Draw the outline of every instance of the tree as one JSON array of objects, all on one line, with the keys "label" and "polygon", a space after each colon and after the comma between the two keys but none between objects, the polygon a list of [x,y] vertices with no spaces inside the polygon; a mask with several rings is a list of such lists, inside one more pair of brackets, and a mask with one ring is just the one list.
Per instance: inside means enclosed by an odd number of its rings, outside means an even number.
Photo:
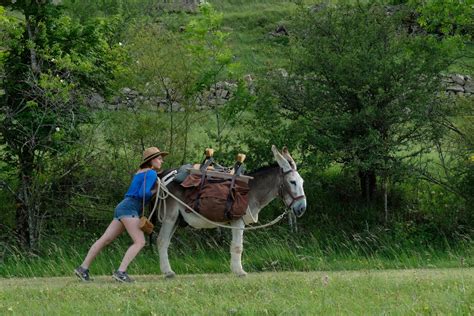
[{"label": "tree", "polygon": [[474,0],[465,0],[461,1],[455,0],[438,0],[428,1],[414,1],[412,5],[419,14],[418,23],[428,31],[437,33],[444,36],[465,35],[472,38],[474,34]]},{"label": "tree", "polygon": [[[169,133],[167,149],[176,154],[182,152],[182,162],[186,162],[190,155],[188,134],[193,125],[199,125],[206,119],[207,133],[213,146],[217,146],[219,154],[223,151],[224,147],[229,141],[229,134],[238,119],[253,100],[243,80],[238,78],[238,64],[233,59],[233,55],[228,43],[228,33],[222,31],[222,16],[208,3],[204,3],[199,6],[199,12],[177,33],[162,25],[151,25],[147,24],[134,32],[138,35],[127,44],[134,62],[132,66],[134,83],[145,86],[145,93],[154,97],[159,96],[166,106],[166,111],[169,118],[168,129]],[[236,83],[232,98],[224,104],[219,104],[215,102],[218,96],[211,96],[210,92],[218,87],[224,81],[232,81]],[[209,108],[214,115],[215,120],[209,124],[208,116],[209,112],[197,112],[197,109]],[[215,122],[216,129],[211,130]]]},{"label": "tree", "polygon": [[370,202],[376,189],[379,175],[387,184],[387,179],[399,172],[407,159],[418,155],[432,145],[431,140],[440,136],[437,124],[447,113],[441,99],[436,96],[440,90],[440,74],[451,62],[447,48],[433,37],[409,35],[401,26],[400,19],[404,13],[389,17],[382,6],[358,4],[354,6],[327,7],[316,13],[305,11],[298,16],[294,30],[292,68],[288,76],[279,76],[274,85],[280,110],[292,119],[306,122],[309,126],[304,135],[306,143],[326,152],[337,162],[356,171],[359,177],[362,195]]},{"label": "tree", "polygon": [[0,7],[2,27],[7,35],[1,57],[1,64],[5,73],[1,84],[5,92],[1,97],[1,119],[0,123],[1,143],[5,145],[4,152],[4,160],[18,170],[18,188],[8,185],[17,200],[16,219],[16,232],[22,244],[32,250],[36,248],[39,236],[39,219],[43,216],[42,201],[43,188],[48,185],[41,176],[46,162],[56,159],[70,147],[80,135],[79,125],[88,120],[87,110],[83,106],[85,97],[94,91],[106,94],[110,82],[123,56],[118,44],[110,46],[106,37],[114,32],[104,19],[98,19],[83,25],[62,13],[62,7],[53,1],[18,0],[11,2],[10,7],[13,11],[9,12]]}]

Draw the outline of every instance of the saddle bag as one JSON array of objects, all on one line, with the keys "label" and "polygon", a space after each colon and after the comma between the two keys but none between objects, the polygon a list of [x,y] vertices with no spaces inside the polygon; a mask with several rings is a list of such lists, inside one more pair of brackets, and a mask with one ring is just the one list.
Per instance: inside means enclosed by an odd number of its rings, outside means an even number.
[{"label": "saddle bag", "polygon": [[150,220],[145,216],[141,216],[140,218],[140,222],[139,227],[142,231],[148,235],[149,235],[153,232],[154,226]]},{"label": "saddle bag", "polygon": [[192,208],[211,221],[220,222],[226,222],[240,218],[245,215],[248,205],[248,198],[249,188],[247,183],[237,180],[215,178],[191,174],[180,184],[185,190],[185,202]]}]

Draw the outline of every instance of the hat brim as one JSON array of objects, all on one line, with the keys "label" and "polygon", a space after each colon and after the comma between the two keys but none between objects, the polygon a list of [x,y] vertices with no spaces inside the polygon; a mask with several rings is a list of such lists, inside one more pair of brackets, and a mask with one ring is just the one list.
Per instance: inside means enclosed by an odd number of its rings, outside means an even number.
[{"label": "hat brim", "polygon": [[140,165],[140,167],[142,167],[151,160],[155,158],[160,156],[164,157],[168,155],[170,153],[166,152],[159,152],[157,153],[156,153],[146,158],[147,159],[143,161]]}]

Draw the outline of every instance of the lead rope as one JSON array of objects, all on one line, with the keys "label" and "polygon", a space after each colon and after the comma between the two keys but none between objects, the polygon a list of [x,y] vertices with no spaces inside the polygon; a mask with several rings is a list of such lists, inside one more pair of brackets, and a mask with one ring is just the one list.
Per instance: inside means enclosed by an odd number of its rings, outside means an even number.
[{"label": "lead rope", "polygon": [[[181,200],[170,192],[165,185],[162,185],[161,181],[158,177],[157,182],[158,186],[155,203],[153,210],[151,214],[155,211],[158,199],[160,199],[160,208],[162,199],[164,208],[163,211],[163,216],[157,216],[161,224],[166,216],[166,203],[165,199],[170,196],[193,213],[203,220],[213,225],[224,228],[242,230],[244,231],[249,230],[253,230],[263,228],[274,225],[278,222],[288,213],[288,208],[280,215],[272,221],[266,224],[258,226],[254,226],[245,228],[245,227],[242,228],[225,225],[210,220],[203,216]],[[254,219],[252,214],[251,214],[249,209],[250,216]],[[161,189],[164,193],[159,193]],[[161,212],[157,213],[160,214]]]},{"label": "lead rope", "polygon": [[[151,212],[148,218],[150,220],[152,216],[157,208],[160,209],[163,204],[164,208],[164,212],[158,212],[158,220],[161,224],[166,216],[166,200],[165,200],[168,196],[169,191],[161,190],[162,187],[165,187],[164,185],[162,186],[161,178],[157,178],[157,191],[155,200],[152,211]],[[160,218],[160,213],[163,213],[161,217]]]}]

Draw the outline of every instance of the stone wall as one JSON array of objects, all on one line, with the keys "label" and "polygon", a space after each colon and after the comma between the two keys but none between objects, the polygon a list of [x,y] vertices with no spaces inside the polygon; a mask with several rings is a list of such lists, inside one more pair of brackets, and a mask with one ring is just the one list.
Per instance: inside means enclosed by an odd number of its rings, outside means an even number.
[{"label": "stone wall", "polygon": [[[142,94],[135,90],[126,87],[121,89],[120,93],[109,102],[107,102],[98,94],[93,94],[89,97],[87,102],[91,108],[115,110],[132,110],[140,108],[145,108],[149,110],[168,112],[168,111],[181,112],[186,109],[177,101],[170,101],[163,97],[146,95]],[[224,105],[227,101],[231,99],[237,87],[235,83],[223,81],[215,84],[209,90],[202,93],[198,98],[196,104],[196,110],[205,110]],[[445,86],[445,91],[448,95],[455,96],[474,97],[474,82],[470,75],[453,74],[443,75],[442,80]],[[244,77],[247,86],[252,94],[255,93],[255,85],[253,77],[249,74]],[[284,69],[278,69],[277,71],[282,77],[287,77],[289,73]]]},{"label": "stone wall", "polygon": [[[137,108],[145,108],[149,110],[181,112],[186,109],[177,101],[172,101],[160,96],[152,96],[142,94],[135,90],[126,87],[121,89],[119,95],[115,96],[110,102],[106,102],[103,97],[96,93],[88,97],[87,104],[92,108],[98,109],[121,110],[133,110]],[[195,105],[197,110],[204,110],[220,106],[226,103],[233,95],[237,87],[237,84],[225,81],[223,82],[219,82],[212,86],[209,90],[205,91],[199,96]]]},{"label": "stone wall", "polygon": [[447,75],[443,77],[443,81],[446,86],[446,92],[448,95],[469,96],[471,97],[474,96],[474,82],[471,77],[472,76],[467,75],[455,74],[450,74],[452,75]]}]

